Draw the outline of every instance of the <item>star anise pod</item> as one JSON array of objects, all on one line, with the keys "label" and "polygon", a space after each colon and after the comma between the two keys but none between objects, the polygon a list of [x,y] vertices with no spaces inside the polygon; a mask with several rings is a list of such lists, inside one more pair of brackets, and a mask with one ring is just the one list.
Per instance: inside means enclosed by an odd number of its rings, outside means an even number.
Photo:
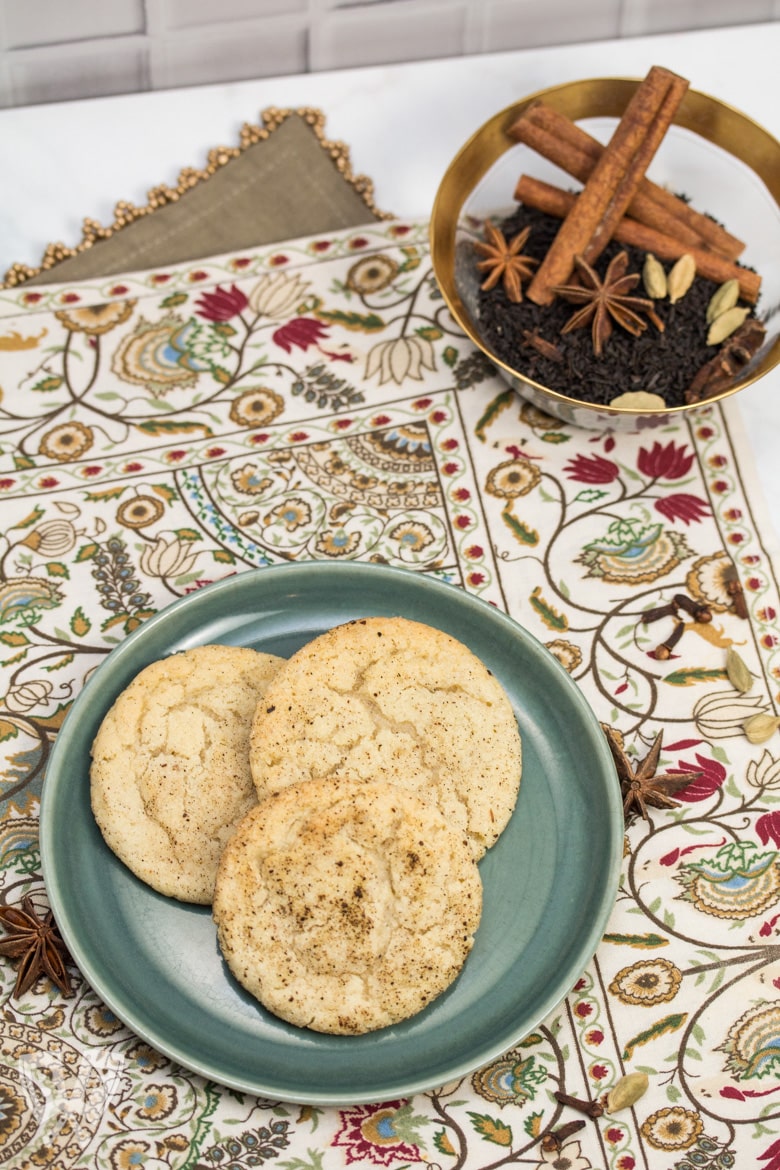
[{"label": "star anise pod", "polygon": [[552,291],[568,302],[582,305],[567,322],[561,332],[565,334],[591,324],[593,349],[595,356],[601,356],[605,344],[613,330],[613,321],[633,335],[638,337],[647,327],[647,323],[639,314],[644,313],[661,332],[665,327],[655,312],[653,300],[629,295],[640,279],[640,273],[627,273],[628,254],[624,251],[616,255],[609,264],[602,280],[592,266],[580,256],[575,256],[575,264],[581,283],[553,287]]},{"label": "star anise pod", "polygon": [[484,290],[492,289],[503,277],[503,286],[509,300],[516,304],[522,301],[522,280],[531,276],[534,268],[540,261],[521,253],[530,235],[530,226],[525,228],[508,242],[500,229],[488,219],[483,227],[488,241],[475,241],[474,248],[486,258],[477,262],[477,268],[488,274],[480,287]]},{"label": "star anise pod", "polygon": [[602,722],[601,726],[606,737],[616,768],[623,798],[624,815],[627,821],[639,812],[649,822],[648,806],[658,808],[671,808],[679,806],[680,802],[674,799],[675,793],[703,774],[700,770],[674,774],[667,773],[656,775],[661,749],[663,733],[659,732],[648,753],[641,761],[632,762],[624,751],[619,738],[612,727]]},{"label": "star anise pod", "polygon": [[20,908],[0,904],[0,924],[4,927],[6,934],[0,942],[0,955],[20,959],[13,995],[19,997],[30,988],[41,975],[46,975],[66,997],[72,995],[73,991],[65,964],[68,952],[55,924],[51,909],[40,919],[30,896],[24,896]]}]

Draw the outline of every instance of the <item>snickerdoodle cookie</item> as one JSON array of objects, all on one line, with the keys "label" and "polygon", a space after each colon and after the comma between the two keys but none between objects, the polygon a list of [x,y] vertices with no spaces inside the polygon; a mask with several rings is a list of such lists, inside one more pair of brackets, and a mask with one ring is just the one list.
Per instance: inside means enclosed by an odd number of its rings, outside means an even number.
[{"label": "snickerdoodle cookie", "polygon": [[409,791],[387,783],[325,778],[289,786],[246,813],[225,849],[218,871],[213,907],[221,950],[236,979],[270,1011],[294,1025],[335,1034],[359,1034],[384,1027],[417,1013],[454,981],[468,956],[481,915],[482,889],[478,868],[468,842],[434,806]]},{"label": "snickerdoodle cookie", "polygon": [[435,803],[453,829],[467,834],[477,859],[496,841],[514,810],[521,778],[521,739],[513,709],[502,686],[471,650],[453,637],[431,626],[399,617],[367,617],[331,629],[303,646],[280,668],[257,707],[250,738],[250,768],[260,799],[300,781],[333,776],[396,783]]},{"label": "snickerdoodle cookie", "polygon": [[92,745],[91,798],[94,815],[107,844],[137,876],[161,893],[189,902],[210,904],[219,857],[238,820],[258,801],[249,767],[249,735],[254,709],[284,659],[243,647],[207,645],[180,652],[146,666],[120,694],[104,718]]}]

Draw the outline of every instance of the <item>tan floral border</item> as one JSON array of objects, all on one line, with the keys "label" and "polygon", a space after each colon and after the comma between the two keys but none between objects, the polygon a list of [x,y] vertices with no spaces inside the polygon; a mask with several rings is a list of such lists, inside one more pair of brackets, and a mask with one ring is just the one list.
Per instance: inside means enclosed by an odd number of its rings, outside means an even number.
[{"label": "tan floral border", "polygon": [[325,136],[325,113],[314,107],[286,108],[271,107],[261,112],[262,125],[246,123],[242,126],[238,146],[217,146],[208,152],[206,165],[202,168],[186,167],[181,170],[175,188],[164,184],[151,188],[147,194],[147,204],[139,206],[121,199],[114,207],[114,223],[104,227],[96,220],[86,217],[83,222],[81,242],[70,248],[61,242],[51,243],[45,249],[41,263],[37,268],[15,262],[6,272],[0,287],[5,288],[15,287],[106,239],[128,225],[168,204],[176,202],[196,185],[206,180],[249,148],[267,139],[289,117],[298,116],[311,127],[320,143],[346,181],[352,186],[365,203],[369,211],[379,219],[392,219],[392,213],[380,211],[375,204],[373,181],[366,176],[353,173],[349,148],[344,142],[328,140]]}]

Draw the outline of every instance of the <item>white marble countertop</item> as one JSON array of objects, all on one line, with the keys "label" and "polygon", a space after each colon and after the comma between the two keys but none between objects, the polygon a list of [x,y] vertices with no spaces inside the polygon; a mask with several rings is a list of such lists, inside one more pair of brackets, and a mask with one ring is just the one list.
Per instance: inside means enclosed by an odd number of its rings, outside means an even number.
[{"label": "white marble countertop", "polygon": [[[777,65],[780,54],[780,22],[717,29],[286,77],[20,108],[0,111],[0,156],[4,162],[0,207],[0,272],[15,262],[38,264],[47,243],[60,240],[70,246],[79,241],[84,216],[110,224],[115,203],[121,199],[144,204],[149,187],[175,181],[182,166],[202,166],[209,147],[236,144],[242,123],[259,121],[260,111],[268,107],[316,106],[326,114],[326,136],[349,144],[353,169],[373,179],[377,205],[402,217],[429,214],[439,182],[452,156],[473,131],[495,112],[541,87],[592,76],[642,76],[652,64],[663,64],[687,77],[692,85],[743,111],[780,138]],[[780,369],[740,395],[740,409],[771,513],[780,500]]]}]

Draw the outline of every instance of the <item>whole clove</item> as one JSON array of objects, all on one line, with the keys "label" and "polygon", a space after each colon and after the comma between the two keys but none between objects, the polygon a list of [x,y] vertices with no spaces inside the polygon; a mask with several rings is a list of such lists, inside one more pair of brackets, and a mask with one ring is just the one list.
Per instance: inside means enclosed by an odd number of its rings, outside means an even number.
[{"label": "whole clove", "polygon": [[556,1153],[560,1151],[567,1140],[586,1126],[586,1121],[582,1120],[574,1120],[559,1127],[557,1130],[548,1132],[541,1140],[540,1145],[542,1150],[546,1153]]},{"label": "whole clove", "polygon": [[567,1106],[587,1115],[593,1119],[597,1119],[603,1115],[604,1111],[603,1104],[597,1100],[585,1100],[574,1097],[560,1091],[556,1091],[554,1095],[556,1100],[561,1104]]},{"label": "whole clove", "polygon": [[655,650],[655,657],[660,660],[667,660],[671,655],[672,650],[679,641],[684,631],[685,623],[678,620],[670,635]]},{"label": "whole clove", "polygon": [[708,623],[712,621],[712,613],[708,606],[691,598],[684,594],[680,593],[674,595],[673,600],[673,605],[684,610],[694,617],[694,621],[704,624]]}]

